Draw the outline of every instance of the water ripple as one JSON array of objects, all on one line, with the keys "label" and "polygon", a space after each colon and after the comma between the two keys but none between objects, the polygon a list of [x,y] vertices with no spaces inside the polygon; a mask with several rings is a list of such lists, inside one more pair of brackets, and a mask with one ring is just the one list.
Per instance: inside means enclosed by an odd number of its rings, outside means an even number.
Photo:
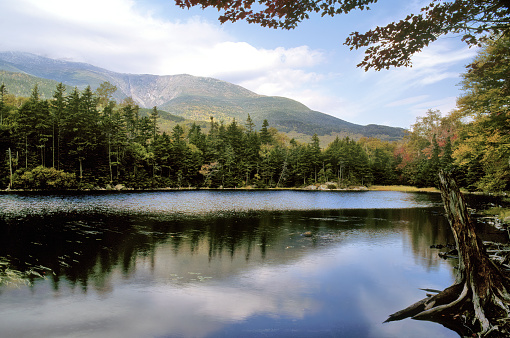
[{"label": "water ripple", "polygon": [[132,213],[143,214],[178,214],[191,215],[196,214],[264,211],[313,210],[356,209],[388,209],[417,208],[438,206],[432,197],[412,193],[371,191],[357,192],[318,192],[296,191],[203,191],[132,192],[109,194],[10,194],[0,195],[0,215],[7,218],[62,213],[79,213],[128,214]]}]

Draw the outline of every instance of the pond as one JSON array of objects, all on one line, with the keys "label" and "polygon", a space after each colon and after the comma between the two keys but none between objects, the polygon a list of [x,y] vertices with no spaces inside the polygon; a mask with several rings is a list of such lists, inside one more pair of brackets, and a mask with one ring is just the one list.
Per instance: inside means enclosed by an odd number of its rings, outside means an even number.
[{"label": "pond", "polygon": [[425,297],[425,292],[419,288],[444,289],[454,282],[454,262],[439,258],[432,244],[454,243],[438,194],[378,192],[233,191],[185,191],[51,194],[24,193],[0,195],[0,263],[17,273],[11,280],[3,278],[0,287],[0,337],[363,337],[458,337],[455,333],[435,323],[409,320],[382,324],[389,315]]}]

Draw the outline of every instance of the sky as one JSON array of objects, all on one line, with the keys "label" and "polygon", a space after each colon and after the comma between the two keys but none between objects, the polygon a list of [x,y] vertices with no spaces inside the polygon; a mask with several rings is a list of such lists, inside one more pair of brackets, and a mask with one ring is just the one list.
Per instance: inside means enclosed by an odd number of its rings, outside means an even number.
[{"label": "sky", "polygon": [[439,110],[445,115],[455,108],[456,98],[463,93],[459,85],[465,66],[476,56],[477,48],[469,48],[457,36],[449,35],[438,40],[413,57],[413,67],[367,72],[355,66],[364,58],[363,50],[351,51],[343,43],[352,31],[364,32],[372,28],[403,18],[410,13],[416,13],[430,1],[416,0],[381,0],[372,6],[370,11],[356,11],[331,18],[313,15],[293,30],[275,30],[244,22],[220,24],[217,10],[194,8],[190,10],[178,8],[172,0],[0,0],[0,51],[15,51],[28,52],[52,58],[86,63],[120,73],[167,75],[186,74],[216,78],[236,84],[262,95],[282,96],[296,100],[315,110],[361,125],[376,124],[408,128],[430,109]]}]

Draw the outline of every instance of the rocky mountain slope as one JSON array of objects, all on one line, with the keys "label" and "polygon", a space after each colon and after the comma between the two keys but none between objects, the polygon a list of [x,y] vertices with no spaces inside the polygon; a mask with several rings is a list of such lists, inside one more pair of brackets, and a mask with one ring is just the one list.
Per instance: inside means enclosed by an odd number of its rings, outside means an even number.
[{"label": "rocky mountain slope", "polygon": [[[404,135],[404,129],[378,125],[357,125],[320,112],[314,111],[297,101],[288,98],[259,95],[240,86],[213,78],[191,76],[186,74],[165,76],[117,73],[88,64],[52,59],[27,53],[13,52],[0,52],[0,81],[5,83],[16,82],[16,89],[9,92],[18,95],[25,95],[31,91],[34,82],[39,81],[49,88],[60,82],[71,87],[82,89],[89,85],[94,89],[107,80],[118,88],[115,97],[118,101],[131,96],[141,107],[148,108],[155,106],[174,115],[197,121],[208,121],[211,117],[228,123],[234,118],[242,124],[249,114],[259,128],[265,118],[270,125],[283,132],[305,135],[312,135],[316,133],[320,136],[326,136],[375,137],[385,140],[398,140]],[[30,80],[23,84],[23,77]],[[51,81],[45,83],[43,79]]]}]

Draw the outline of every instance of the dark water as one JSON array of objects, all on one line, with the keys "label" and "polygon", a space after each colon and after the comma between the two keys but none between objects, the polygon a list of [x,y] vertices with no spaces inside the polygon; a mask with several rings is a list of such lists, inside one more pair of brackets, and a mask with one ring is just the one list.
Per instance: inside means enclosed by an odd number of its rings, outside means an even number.
[{"label": "dark water", "polygon": [[454,281],[453,262],[440,259],[431,244],[454,242],[443,213],[439,195],[390,192],[194,191],[168,192],[59,195],[19,194],[0,195],[0,271],[8,265],[17,278],[3,278],[0,284],[0,337],[372,337],[457,337],[454,333],[437,324],[411,320],[382,324],[388,315],[426,297],[419,288],[444,289]]}]

